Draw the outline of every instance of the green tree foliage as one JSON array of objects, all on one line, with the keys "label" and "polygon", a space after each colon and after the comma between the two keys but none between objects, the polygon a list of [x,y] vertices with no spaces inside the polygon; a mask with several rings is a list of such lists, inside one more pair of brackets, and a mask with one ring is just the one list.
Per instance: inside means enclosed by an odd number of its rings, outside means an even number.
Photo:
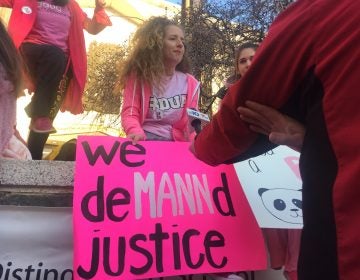
[{"label": "green tree foliage", "polygon": [[[200,101],[200,109],[205,110],[213,100],[212,96],[223,83],[224,79],[231,75],[234,69],[234,58],[235,48],[246,41],[261,42],[265,36],[270,24],[278,14],[290,4],[293,0],[230,0],[220,1],[200,1],[201,4],[179,14],[177,19],[184,27],[186,35],[186,44],[194,75],[201,83],[202,93]],[[122,99],[121,92],[116,92],[117,70],[117,65],[124,62],[127,52],[128,46],[121,46],[110,44],[93,42],[90,46],[88,53],[88,79],[84,96],[85,111],[98,111],[100,116],[106,114],[118,114]]]},{"label": "green tree foliage", "polygon": [[233,73],[234,69],[234,58],[236,48],[243,43],[250,41],[259,43],[264,39],[269,26],[276,16],[292,2],[292,0],[228,0],[224,1],[200,1],[199,5],[181,13],[178,17],[185,29],[188,50],[190,59],[195,77],[201,81],[202,89],[202,93],[200,101],[200,109],[204,111],[212,101],[212,96],[218,88],[223,85],[223,81]]}]

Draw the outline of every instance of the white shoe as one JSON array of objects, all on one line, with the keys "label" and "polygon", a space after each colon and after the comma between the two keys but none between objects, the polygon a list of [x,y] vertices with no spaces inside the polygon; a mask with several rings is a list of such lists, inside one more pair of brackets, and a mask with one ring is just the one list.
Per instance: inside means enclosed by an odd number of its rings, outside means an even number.
[{"label": "white shoe", "polygon": [[215,274],[208,274],[209,277],[213,280],[244,280],[244,278],[238,275],[234,274],[230,274],[226,275],[226,274],[221,275]]}]

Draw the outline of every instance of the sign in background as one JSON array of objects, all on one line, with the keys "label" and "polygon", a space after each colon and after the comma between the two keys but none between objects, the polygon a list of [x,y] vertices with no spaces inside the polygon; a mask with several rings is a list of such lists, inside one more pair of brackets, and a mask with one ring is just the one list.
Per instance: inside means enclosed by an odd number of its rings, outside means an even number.
[{"label": "sign in background", "polygon": [[302,218],[302,183],[299,171],[299,153],[285,146],[280,146],[262,155],[234,164],[238,176],[245,193],[260,227],[265,228],[302,228],[303,223]]},{"label": "sign in background", "polygon": [[134,145],[127,139],[111,137],[80,137],[78,141],[75,177],[74,206],[74,279],[130,279],[211,272],[250,270],[266,269],[266,256],[262,235],[243,192],[232,164],[211,167],[197,160],[189,151],[189,143],[147,141]]},{"label": "sign in background", "polygon": [[72,270],[73,249],[72,228],[72,215],[71,208],[52,208],[30,207],[0,206],[0,280],[72,280],[73,271]]}]

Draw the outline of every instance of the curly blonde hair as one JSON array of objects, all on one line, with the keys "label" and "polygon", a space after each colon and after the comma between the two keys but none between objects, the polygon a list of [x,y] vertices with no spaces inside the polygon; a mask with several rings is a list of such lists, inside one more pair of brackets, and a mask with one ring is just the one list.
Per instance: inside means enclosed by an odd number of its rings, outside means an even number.
[{"label": "curly blonde hair", "polygon": [[[119,85],[119,89],[123,89],[126,83],[127,78],[131,75],[135,75],[138,80],[149,83],[152,86],[161,87],[161,79],[165,73],[165,69],[163,59],[163,40],[165,32],[165,28],[170,25],[180,26],[175,22],[163,17],[152,17],[140,26],[135,33],[131,41],[130,46],[131,51],[127,59],[124,64],[120,65]],[[186,47],[182,61],[176,66],[176,70],[186,73],[189,73],[189,65],[186,53]]]}]

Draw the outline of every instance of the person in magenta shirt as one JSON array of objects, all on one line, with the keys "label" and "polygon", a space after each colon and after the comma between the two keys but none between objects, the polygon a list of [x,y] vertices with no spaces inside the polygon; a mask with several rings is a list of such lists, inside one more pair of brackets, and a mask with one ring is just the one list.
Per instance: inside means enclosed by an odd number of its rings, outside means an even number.
[{"label": "person in magenta shirt", "polygon": [[97,34],[107,26],[112,25],[104,10],[105,0],[95,0],[95,7],[93,19],[88,18],[75,0],[0,0],[0,6],[13,9],[9,20],[8,31],[13,40],[15,45],[20,51],[26,66],[24,70],[27,78],[27,87],[30,91],[34,91],[30,104],[26,107],[26,111],[31,120],[28,145],[34,159],[41,159],[44,145],[50,133],[56,132],[52,123],[60,107],[62,111],[67,110],[74,114],[83,113],[82,96],[86,81],[87,61],[83,28],[92,34]]}]

